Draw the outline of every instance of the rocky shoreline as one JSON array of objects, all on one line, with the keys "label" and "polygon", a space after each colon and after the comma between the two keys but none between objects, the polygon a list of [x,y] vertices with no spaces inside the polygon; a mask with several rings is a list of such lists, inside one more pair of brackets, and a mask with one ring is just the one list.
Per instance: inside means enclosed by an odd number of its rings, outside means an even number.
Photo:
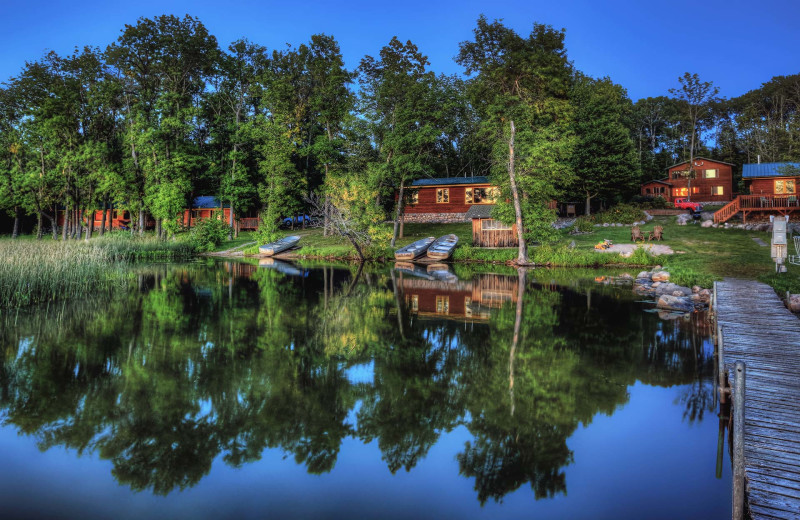
[{"label": "rocky shoreline", "polygon": [[660,309],[687,312],[707,309],[711,299],[711,291],[697,286],[690,288],[682,286],[669,282],[670,273],[663,270],[659,265],[652,270],[639,272],[634,282],[634,290],[638,295],[656,297],[656,307]]}]

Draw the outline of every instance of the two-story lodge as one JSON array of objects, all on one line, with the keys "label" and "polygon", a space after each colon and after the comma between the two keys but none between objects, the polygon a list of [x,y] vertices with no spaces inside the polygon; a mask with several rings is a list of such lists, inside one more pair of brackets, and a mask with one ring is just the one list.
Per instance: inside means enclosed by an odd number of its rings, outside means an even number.
[{"label": "two-story lodge", "polygon": [[733,183],[732,168],[733,164],[701,157],[696,157],[691,168],[692,174],[687,176],[685,172],[690,171],[689,160],[671,166],[667,168],[668,177],[658,180],[649,181],[641,185],[641,196],[654,197],[660,196],[670,202],[678,198],[688,198],[695,202],[730,202],[733,197]]}]

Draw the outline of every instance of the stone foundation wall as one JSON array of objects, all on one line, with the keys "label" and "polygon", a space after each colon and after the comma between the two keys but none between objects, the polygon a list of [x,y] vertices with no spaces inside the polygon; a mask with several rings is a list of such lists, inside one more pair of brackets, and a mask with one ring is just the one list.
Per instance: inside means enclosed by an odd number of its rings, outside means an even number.
[{"label": "stone foundation wall", "polygon": [[404,219],[405,223],[464,223],[469,221],[466,218],[466,213],[406,213]]}]

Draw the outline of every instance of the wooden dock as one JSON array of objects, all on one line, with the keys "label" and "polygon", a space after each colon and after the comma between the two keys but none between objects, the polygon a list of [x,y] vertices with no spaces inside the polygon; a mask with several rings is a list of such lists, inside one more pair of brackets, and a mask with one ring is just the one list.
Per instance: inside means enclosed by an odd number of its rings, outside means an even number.
[{"label": "wooden dock", "polygon": [[772,288],[756,281],[728,279],[717,283],[717,319],[723,330],[725,367],[733,383],[732,367],[739,360],[746,364],[744,439],[744,457],[747,500],[752,519],[800,519],[800,320],[787,310]]}]

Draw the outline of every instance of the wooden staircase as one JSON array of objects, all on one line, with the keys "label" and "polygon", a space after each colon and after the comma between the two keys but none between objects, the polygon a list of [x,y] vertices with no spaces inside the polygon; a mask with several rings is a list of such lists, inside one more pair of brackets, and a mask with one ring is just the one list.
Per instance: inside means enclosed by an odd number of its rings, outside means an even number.
[{"label": "wooden staircase", "polygon": [[735,199],[730,202],[714,213],[714,217],[713,219],[714,223],[720,224],[725,222],[729,220],[741,210],[741,196],[737,196]]}]

